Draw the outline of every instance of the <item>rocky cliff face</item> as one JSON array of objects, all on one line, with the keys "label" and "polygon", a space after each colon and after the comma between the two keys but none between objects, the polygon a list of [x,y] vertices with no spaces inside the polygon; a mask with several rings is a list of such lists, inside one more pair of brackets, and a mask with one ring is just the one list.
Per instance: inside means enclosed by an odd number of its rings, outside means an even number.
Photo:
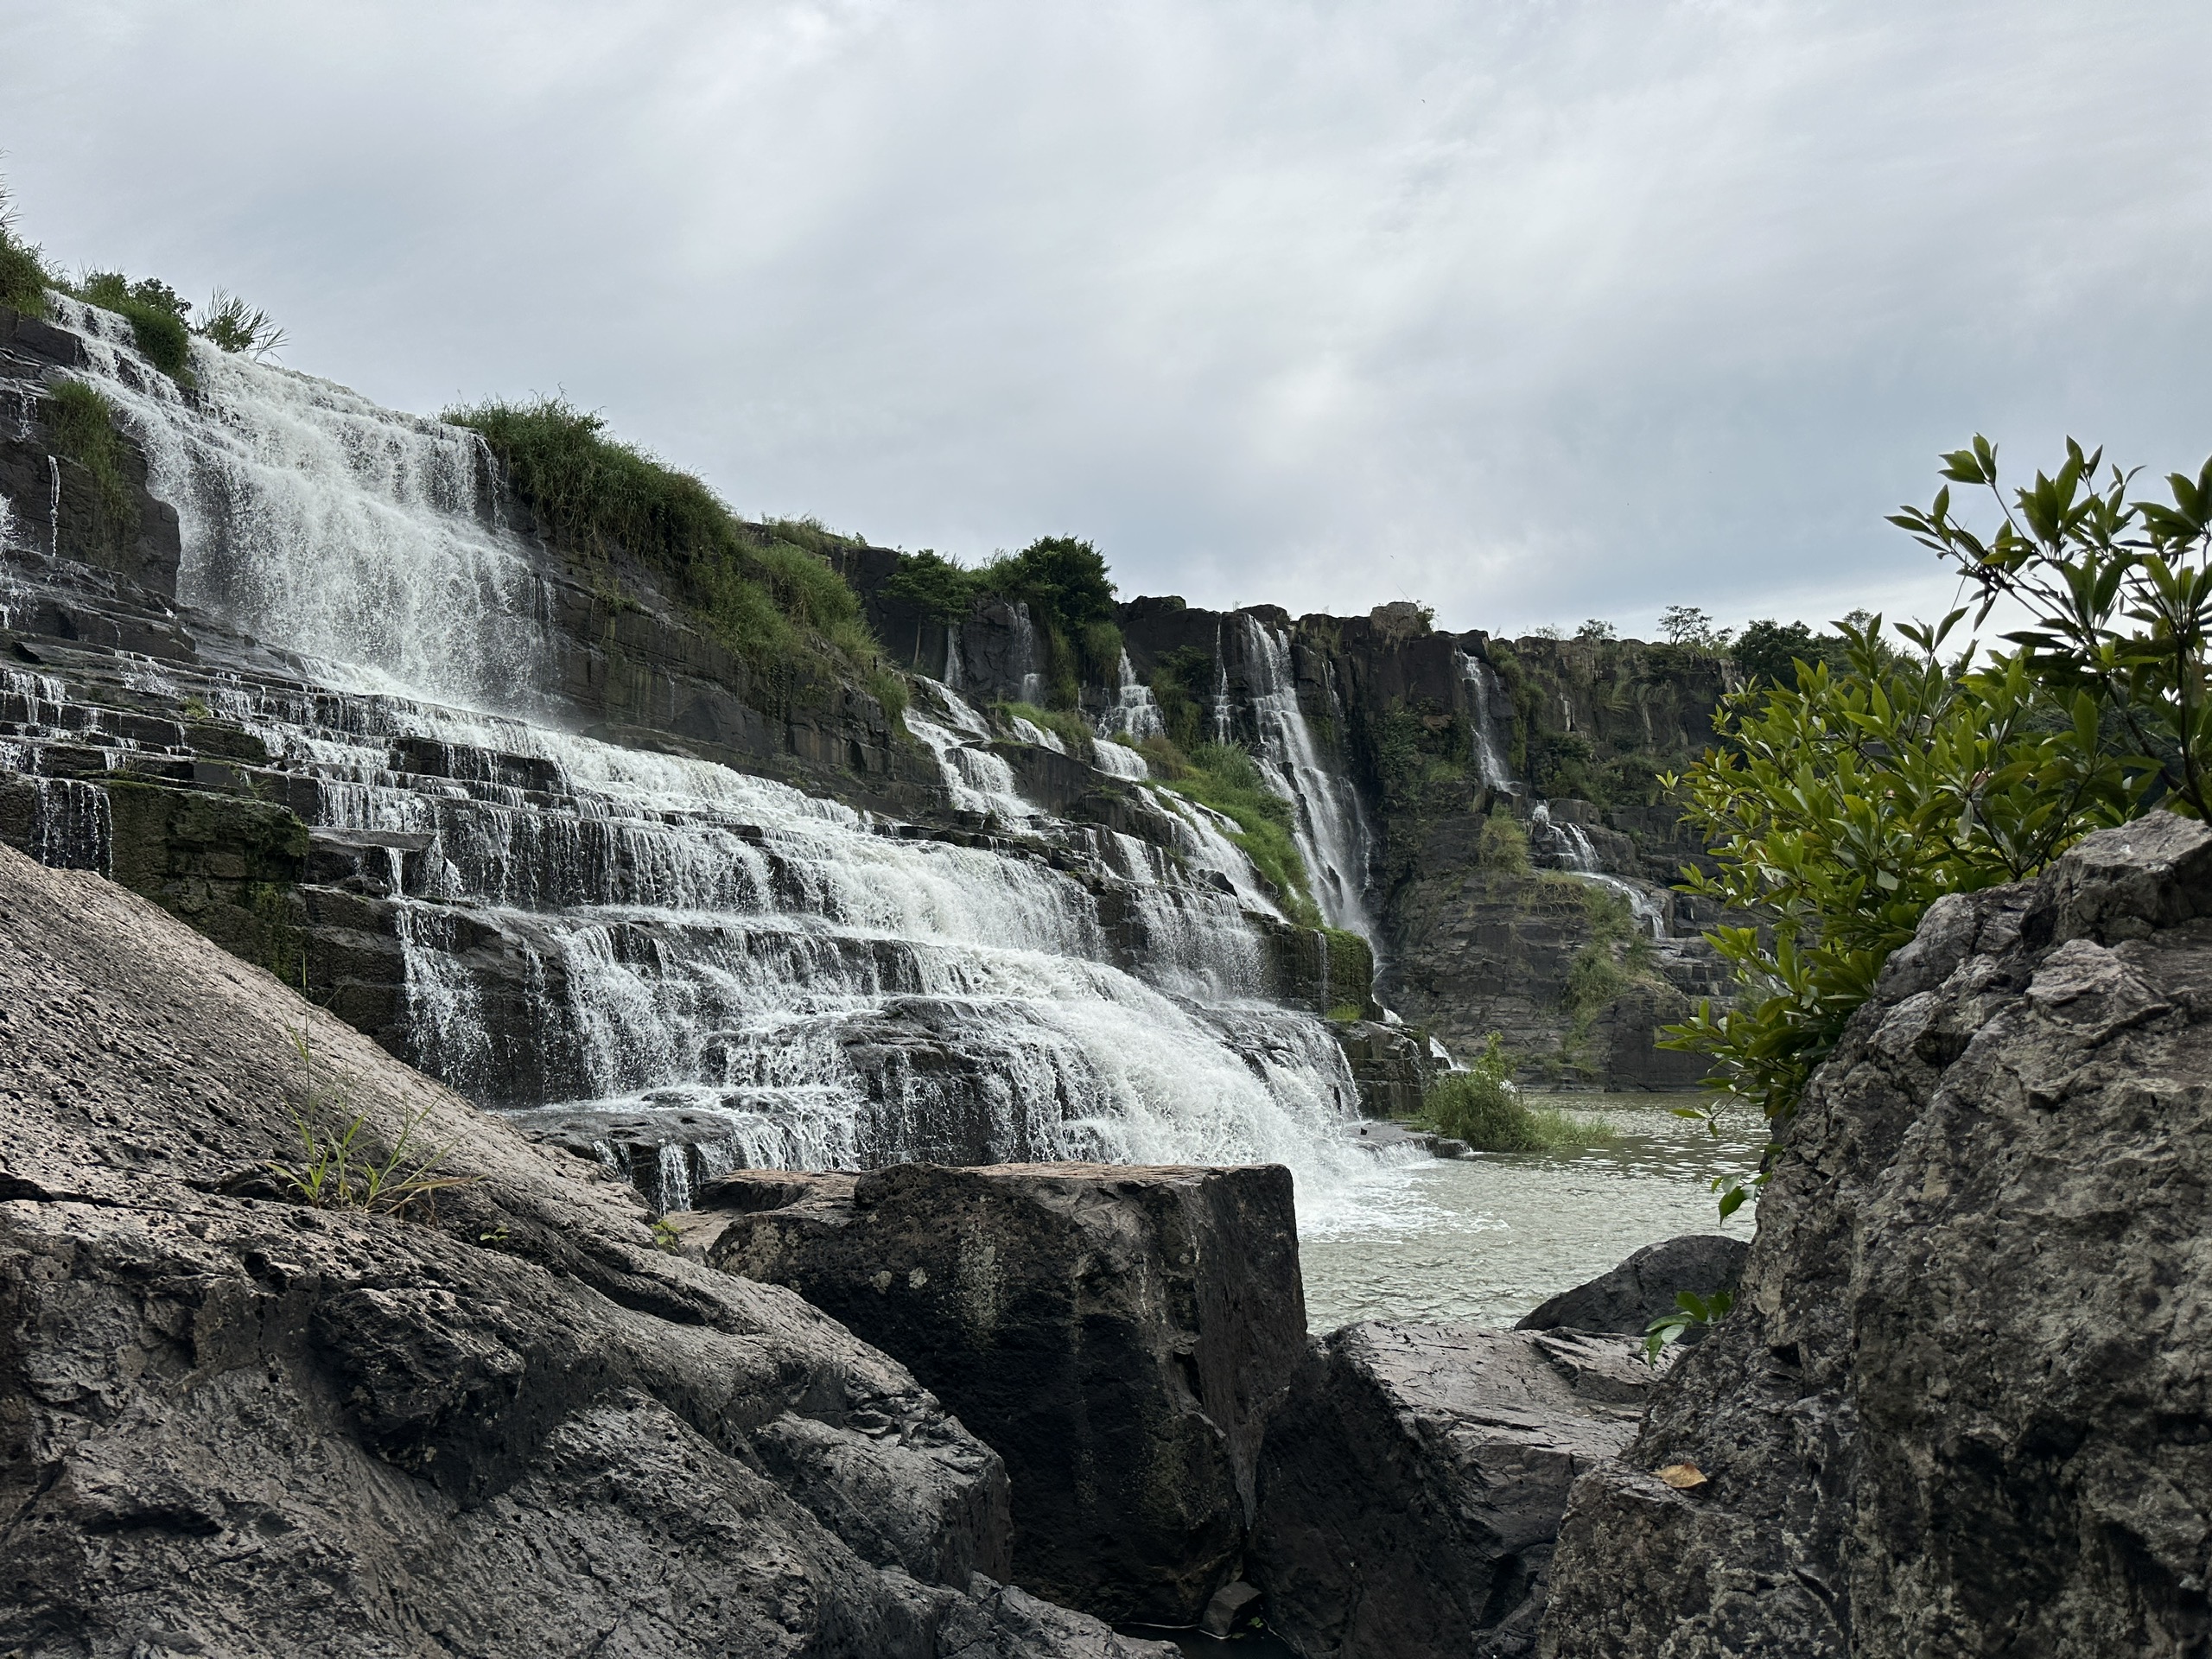
[{"label": "rocky cliff face", "polygon": [[[657,1250],[640,1201],[572,1159],[533,1147],[153,906],[89,873],[45,870],[0,848],[0,1643],[25,1655],[276,1652],[758,1654],[1109,1656],[1160,1652],[1001,1586],[1009,1537],[1004,1468],[903,1370],[783,1290],[728,1278]],[[405,1216],[301,1205],[266,1165],[306,1163],[296,1113],[332,1135],[359,1117],[358,1150],[378,1159],[405,1135],[443,1151],[438,1171],[463,1180]]]},{"label": "rocky cliff face", "polygon": [[[1170,598],[1139,598],[1120,607],[1123,676],[1081,688],[1082,714],[1103,730],[1164,734],[1183,745],[1235,741],[1264,759],[1299,796],[1301,843],[1325,900],[1335,874],[1332,918],[1362,930],[1376,944],[1381,999],[1456,1051],[1478,1047],[1495,1030],[1522,1056],[1527,1080],[1610,1088],[1687,1088],[1702,1073],[1695,1059],[1656,1049],[1656,1027],[1684,1017],[1697,997],[1727,995],[1727,976],[1697,935],[1717,918],[1669,887],[1705,854],[1656,781],[1701,752],[1733,670],[1711,652],[1627,641],[1518,640],[1440,632],[1412,605],[1385,606],[1368,618],[1292,617],[1276,607],[1211,613]],[[1033,626],[1012,607],[992,601],[952,627],[881,597],[896,558],[855,556],[849,567],[882,637],[920,672],[953,675],[981,701],[1035,696],[1041,675]],[[1530,856],[1500,861],[1491,814],[1507,817]],[[1342,789],[1300,785],[1301,769],[1341,780]],[[1606,971],[1574,976],[1576,960],[1603,957]]]},{"label": "rocky cliff face", "polygon": [[[2202,1654],[2212,1635],[2206,1541],[2212,1538],[2212,1404],[2205,1388],[2212,1319],[2203,1293],[2212,1128],[2205,1080],[2212,1067],[2212,829],[2157,814],[2086,839],[2037,881],[1937,902],[1808,1090],[1765,1189],[1736,1308],[1655,1392],[1644,1428],[1620,1460],[1580,1483],[1561,1538],[1540,1651],[1558,1659],[1713,1659],[1725,1655]],[[1680,1490],[1651,1471],[1690,1464],[1703,1479]]]}]

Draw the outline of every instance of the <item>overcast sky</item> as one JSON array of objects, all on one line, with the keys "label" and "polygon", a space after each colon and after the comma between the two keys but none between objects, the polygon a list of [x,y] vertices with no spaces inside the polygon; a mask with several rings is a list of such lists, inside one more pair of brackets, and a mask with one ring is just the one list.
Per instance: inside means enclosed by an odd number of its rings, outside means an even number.
[{"label": "overcast sky", "polygon": [[2179,3],[156,3],[0,0],[0,143],[27,232],[60,262],[157,274],[194,296],[219,283],[272,310],[292,334],[283,360],[406,409],[559,391],[752,512],[809,513],[880,542],[976,558],[1051,532],[1088,536],[1108,554],[1124,591],[1347,613],[1412,596],[1452,626],[1514,631],[1601,615],[1642,632],[1666,604],[1819,621],[1858,604],[1933,612],[1951,589],[1882,514],[1933,492],[1932,454],[1984,429],[2021,466],[2049,462],[2069,429],[2163,472],[2212,450],[2212,4]]}]

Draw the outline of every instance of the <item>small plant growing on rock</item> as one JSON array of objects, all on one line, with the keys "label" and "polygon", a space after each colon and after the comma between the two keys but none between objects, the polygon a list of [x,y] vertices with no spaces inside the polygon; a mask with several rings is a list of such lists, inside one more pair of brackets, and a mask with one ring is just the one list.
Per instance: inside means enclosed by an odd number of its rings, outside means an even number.
[{"label": "small plant growing on rock", "polygon": [[249,306],[242,298],[217,287],[202,315],[202,320],[193,330],[227,353],[249,355],[257,359],[275,353],[286,342],[287,334],[264,310]]},{"label": "small plant growing on rock", "polygon": [[[311,1036],[304,1025],[290,1035],[303,1067],[302,1102],[292,1115],[302,1152],[297,1165],[269,1160],[263,1166],[288,1195],[311,1207],[359,1210],[379,1214],[397,1214],[444,1190],[473,1184],[476,1178],[436,1173],[449,1147],[426,1147],[416,1136],[429,1113],[427,1105],[408,1117],[394,1143],[378,1154],[364,1138],[367,1116],[346,1113],[346,1099],[342,1093],[321,1099],[316,1093]],[[342,1116],[342,1127],[332,1128],[332,1120]]]},{"label": "small plant growing on rock", "polygon": [[1656,1369],[1660,1356],[1668,1346],[1680,1340],[1693,1328],[1708,1327],[1726,1315],[1733,1306],[1734,1292],[1723,1288],[1703,1297],[1689,1290],[1676,1293],[1676,1309],[1651,1321],[1646,1329],[1641,1357],[1646,1364]]}]

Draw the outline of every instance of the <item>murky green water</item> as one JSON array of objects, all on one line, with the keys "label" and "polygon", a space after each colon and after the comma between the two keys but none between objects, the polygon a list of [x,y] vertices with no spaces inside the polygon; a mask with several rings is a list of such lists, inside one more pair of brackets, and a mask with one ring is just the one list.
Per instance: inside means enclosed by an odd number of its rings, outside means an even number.
[{"label": "murky green water", "polygon": [[1483,1155],[1471,1160],[1423,1160],[1377,1171],[1310,1207],[1300,1194],[1300,1246],[1310,1329],[1319,1334],[1366,1318],[1510,1325],[1548,1297],[1607,1270],[1643,1245],[1688,1232],[1724,1231],[1749,1237],[1753,1215],[1749,1204],[1723,1224],[1707,1184],[1715,1174],[1748,1172],[1756,1163],[1764,1126],[1750,1113],[1728,1123],[1723,1139],[1712,1139],[1701,1125],[1671,1115],[1681,1096],[1576,1095],[1541,1102],[1604,1117],[1621,1132],[1613,1141],[1559,1153]]}]

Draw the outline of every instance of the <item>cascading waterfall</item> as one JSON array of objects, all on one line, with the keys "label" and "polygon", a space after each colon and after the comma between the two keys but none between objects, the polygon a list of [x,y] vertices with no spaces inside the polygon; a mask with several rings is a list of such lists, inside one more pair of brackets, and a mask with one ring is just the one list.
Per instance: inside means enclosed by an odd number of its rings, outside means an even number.
[{"label": "cascading waterfall", "polygon": [[[1372,938],[1374,931],[1363,904],[1371,844],[1362,805],[1346,778],[1324,763],[1299,702],[1287,637],[1247,613],[1240,613],[1262,771],[1271,788],[1294,804],[1294,838],[1314,886],[1316,900],[1329,924]],[[1342,716],[1332,683],[1327,689],[1332,718],[1341,730]]]},{"label": "cascading waterfall", "polygon": [[1126,649],[1120,653],[1117,671],[1118,682],[1116,702],[1100,713],[1096,728],[1101,737],[1125,736],[1140,742],[1147,737],[1163,734],[1165,728],[1152,691],[1136,675]]},{"label": "cascading waterfall", "polygon": [[1497,794],[1519,795],[1521,785],[1513,779],[1503,744],[1500,743],[1491,704],[1497,684],[1496,671],[1484,659],[1469,652],[1461,654],[1461,671],[1469,687],[1469,699],[1472,707],[1473,757],[1481,785]]},{"label": "cascading waterfall", "polygon": [[[571,1117],[681,1123],[693,1157],[654,1141],[663,1204],[683,1202],[693,1172],[743,1164],[855,1165],[914,1157],[1289,1163],[1305,1180],[1331,1182],[1367,1162],[1344,1128],[1357,1109],[1350,1068],[1321,1020],[1267,1001],[1268,950],[1250,913],[1273,910],[1248,862],[1205,808],[1159,796],[1164,848],[1103,827],[1058,822],[1022,799],[983,720],[950,687],[921,680],[907,728],[936,753],[952,801],[1016,838],[965,845],[718,766],[571,736],[550,723],[552,638],[531,550],[493,521],[484,451],[472,432],[387,411],[330,383],[194,346],[200,391],[188,400],[137,354],[122,321],[67,301],[63,320],[87,337],[87,378],[112,400],[148,453],[151,488],[180,512],[182,599],[303,659],[316,684],[209,677],[190,688],[214,714],[257,734],[276,766],[315,779],[316,831],[368,859],[404,957],[405,1039],[418,1062],[488,1103]],[[1300,806],[1318,868],[1355,870],[1293,699],[1263,722],[1273,764]],[[1138,777],[1142,758],[1108,742],[1116,775]],[[33,720],[60,689],[29,686]],[[947,677],[960,674],[957,633],[948,640]]]},{"label": "cascading waterfall", "polygon": [[82,373],[113,402],[147,454],[149,491],[177,509],[184,550],[178,596],[262,638],[327,663],[334,683],[430,696],[473,707],[534,706],[553,652],[528,550],[474,511],[487,478],[480,435],[433,419],[396,414],[330,382],[194,343],[193,365],[200,390],[191,399],[137,353],[127,321],[76,301],[56,297],[59,319],[83,334],[90,362]]},{"label": "cascading waterfall", "polygon": [[1663,905],[1642,886],[1603,870],[1594,844],[1580,824],[1554,817],[1548,802],[1538,801],[1530,810],[1530,836],[1565,874],[1616,893],[1625,900],[1641,926],[1656,941],[1668,936],[1667,915]]}]

